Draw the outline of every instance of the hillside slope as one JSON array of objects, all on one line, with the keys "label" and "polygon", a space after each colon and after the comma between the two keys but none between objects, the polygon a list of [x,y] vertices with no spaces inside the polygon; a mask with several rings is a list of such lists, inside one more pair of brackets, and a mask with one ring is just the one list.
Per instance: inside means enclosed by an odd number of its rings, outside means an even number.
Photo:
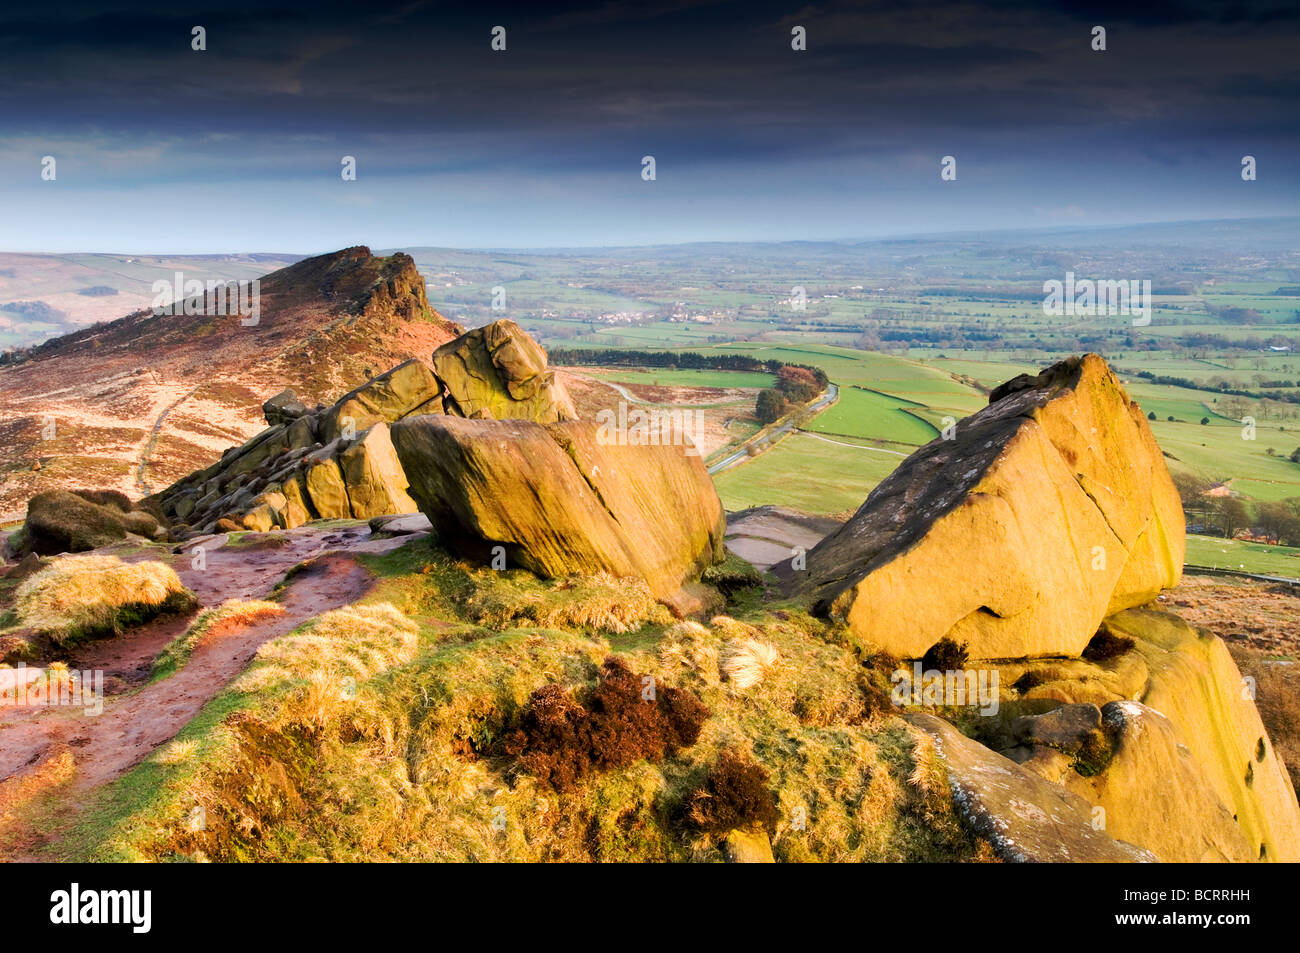
[{"label": "hillside slope", "polygon": [[408,256],[375,257],[364,245],[304,260],[266,276],[260,283],[260,317],[256,326],[245,326],[238,315],[154,315],[149,309],[50,341],[28,352],[22,364],[0,368],[0,401],[7,411],[0,421],[0,515],[14,515],[34,492],[52,486],[96,486],[119,489],[138,497],[202,466],[262,428],[261,402],[289,386],[306,402],[329,401],[404,359],[427,354],[461,330],[429,306],[424,281]]}]

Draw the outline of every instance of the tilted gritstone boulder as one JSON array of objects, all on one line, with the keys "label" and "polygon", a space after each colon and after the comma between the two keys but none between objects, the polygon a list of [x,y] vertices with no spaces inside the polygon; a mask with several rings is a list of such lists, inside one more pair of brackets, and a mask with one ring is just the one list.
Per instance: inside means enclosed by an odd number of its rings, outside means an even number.
[{"label": "tilted gritstone boulder", "polygon": [[[1059,783],[1104,810],[1109,834],[1148,849],[1167,862],[1271,860],[1289,862],[1300,860],[1300,810],[1286,769],[1271,743],[1244,679],[1222,640],[1166,612],[1147,607],[1116,612],[1102,626],[1114,638],[1131,640],[1132,647],[1121,655],[1096,662],[1051,660],[1002,667],[1001,685],[1015,685],[1020,669],[1038,674],[1043,682],[1027,692],[1017,690],[1002,699],[1004,713],[1012,713],[1009,738],[994,730],[985,734],[1004,754],[1048,780]],[[1104,733],[1105,745],[1089,754],[1087,769],[1079,771],[1075,761],[1086,735],[1095,728]],[[1014,717],[1016,709],[1035,711],[1046,703],[1089,696],[1091,702],[1068,701],[1048,713]]]},{"label": "tilted gritstone boulder", "polygon": [[446,387],[445,409],[447,413],[470,418],[514,419],[519,418],[545,423],[576,419],[577,415],[567,393],[549,368],[545,351],[513,321],[501,320],[469,332],[442,346],[433,355],[434,372]]},{"label": "tilted gritstone boulder", "polygon": [[[1116,635],[1133,638],[1151,673],[1141,704],[1160,713],[1173,726],[1180,749],[1186,749],[1247,844],[1251,858],[1283,862],[1300,862],[1300,810],[1291,781],[1268,736],[1250,690],[1221,638],[1196,629],[1173,614],[1145,608],[1118,613],[1106,625]],[[1224,855],[1229,852],[1217,844],[1209,844]],[[1113,799],[1122,802],[1125,792],[1121,789]],[[1158,829],[1156,817],[1145,822]]]},{"label": "tilted gritstone boulder", "polygon": [[998,858],[1006,862],[1155,862],[1156,855],[1093,827],[1092,806],[1083,797],[1058,784],[1054,784],[964,735],[949,723],[930,714],[912,713],[903,716],[916,728],[930,734],[947,771],[954,806],[968,829],[988,840]]},{"label": "tilted gritstone boulder", "polygon": [[602,572],[644,579],[658,598],[672,599],[684,584],[721,557],[725,513],[699,456],[683,445],[626,446],[600,443],[596,424],[574,421],[546,426],[525,420],[499,421],[422,414],[399,421],[390,428],[398,456],[411,481],[410,493],[442,539],[472,558],[489,562],[494,545],[504,546],[508,564],[551,577]]},{"label": "tilted gritstone boulder", "polygon": [[323,441],[327,443],[343,435],[357,434],[376,423],[393,421],[432,403],[420,413],[441,412],[440,397],[442,388],[429,366],[419,359],[411,359],[374,378],[343,397],[324,413],[320,429]]},{"label": "tilted gritstone boulder", "polygon": [[[345,395],[330,407],[310,410],[288,389],[264,402],[263,411],[270,426],[239,447],[227,450],[221,461],[174,484],[154,499],[160,511],[177,524],[178,533],[214,531],[219,520],[253,529],[296,526],[312,518],[370,517],[411,511],[415,504],[405,492],[406,478],[394,455],[379,448],[382,436],[358,437],[407,416],[442,414],[480,418],[527,419],[549,424],[574,417],[573,405],[547,365],[546,352],[512,321],[503,320],[462,335],[433,355],[433,364],[411,358]],[[261,498],[267,491],[285,492],[285,507],[281,509]],[[289,490],[294,480],[301,481],[299,494]],[[435,364],[446,379],[435,374]]]},{"label": "tilted gritstone boulder", "polygon": [[794,590],[814,599],[817,611],[843,620],[863,639],[898,656],[916,658],[945,636],[967,644],[971,658],[1012,658],[1079,654],[1107,615],[1148,601],[1180,580],[1185,541],[1181,502],[1145,418],[1102,359],[1092,354],[1058,363],[1036,376],[1022,376],[992,391],[990,405],[958,424],[954,440],[937,439],[911,456],[870,494],[855,516],[807,554],[805,571],[783,562],[776,570]]}]

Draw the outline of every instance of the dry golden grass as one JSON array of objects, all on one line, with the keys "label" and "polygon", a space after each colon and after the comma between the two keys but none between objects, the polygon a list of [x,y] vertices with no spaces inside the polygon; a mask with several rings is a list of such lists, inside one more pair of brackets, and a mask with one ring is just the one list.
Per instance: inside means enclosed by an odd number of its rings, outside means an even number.
[{"label": "dry golden grass", "polygon": [[665,622],[672,620],[668,610],[657,603],[644,581],[601,573],[591,576],[571,576],[548,584],[542,583],[530,574],[519,571],[513,573],[475,573],[475,590],[466,603],[470,618],[481,625],[499,630],[524,625],[548,628],[587,628],[595,631],[619,634],[638,630],[646,621]]},{"label": "dry golden grass", "polygon": [[743,691],[756,686],[776,670],[780,660],[780,652],[771,644],[759,639],[746,637],[726,642],[721,655],[721,670],[734,688]]},{"label": "dry golden grass", "polygon": [[196,740],[191,739],[180,741],[174,741],[154,756],[156,761],[160,764],[179,764],[191,758],[197,751],[199,746]]},{"label": "dry golden grass", "polygon": [[[979,857],[979,845],[962,830],[941,774],[913,728],[865,696],[862,661],[843,631],[793,611],[675,623],[634,639],[604,638],[597,609],[623,584],[604,578],[560,586],[509,572],[476,578],[415,548],[424,562],[381,579],[369,605],[334,611],[263,647],[250,667],[181,738],[200,740],[198,752],[148,782],[149,799],[88,834],[94,845],[83,855],[100,859],[311,861],[669,861],[722,859],[720,836],[699,836],[685,828],[686,800],[724,751],[741,753],[765,769],[776,810],[773,851],[781,861],[955,860]],[[694,745],[661,760],[596,772],[562,795],[542,786],[502,752],[500,738],[516,726],[533,691],[552,684],[581,693],[594,687],[600,665],[613,653],[658,685],[692,690],[712,712]],[[742,691],[723,680],[723,656],[757,667],[763,676]],[[388,599],[444,624],[419,631]],[[185,826],[194,805],[204,807],[209,828],[197,834]],[[546,628],[534,620],[573,619],[564,628]],[[466,638],[447,638],[450,626],[463,626]],[[586,608],[551,611],[566,601]],[[503,632],[484,631],[490,617]]]},{"label": "dry golden grass", "polygon": [[20,584],[15,597],[15,610],[21,624],[29,626],[59,643],[96,635],[120,633],[124,628],[140,623],[167,609],[184,610],[195,606],[195,599],[169,566],[157,561],[127,563],[113,556],[91,555],[61,557]]},{"label": "dry golden grass", "polygon": [[274,681],[309,680],[321,690],[328,675],[342,685],[346,679],[360,681],[412,657],[417,647],[418,626],[389,603],[350,606],[326,612],[296,632],[261,646],[248,672],[235,683],[236,690],[247,691],[248,680],[257,682],[260,687]]}]

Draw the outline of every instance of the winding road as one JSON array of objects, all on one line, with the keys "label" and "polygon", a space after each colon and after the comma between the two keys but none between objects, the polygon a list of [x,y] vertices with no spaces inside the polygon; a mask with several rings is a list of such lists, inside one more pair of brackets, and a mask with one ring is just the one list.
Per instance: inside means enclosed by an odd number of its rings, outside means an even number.
[{"label": "winding road", "polygon": [[[794,420],[790,419],[759,440],[737,451],[709,466],[708,471],[710,475],[714,475],[769,449],[777,439],[798,428]],[[801,418],[806,413],[816,414],[837,400],[839,389],[837,384],[829,383],[825,393],[816,401],[800,411]],[[755,451],[750,453],[751,448]]]}]

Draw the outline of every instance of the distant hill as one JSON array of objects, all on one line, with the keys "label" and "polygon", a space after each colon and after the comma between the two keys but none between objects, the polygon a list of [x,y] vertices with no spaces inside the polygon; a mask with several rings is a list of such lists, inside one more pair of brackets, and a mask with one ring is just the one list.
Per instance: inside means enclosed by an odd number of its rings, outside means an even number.
[{"label": "distant hill", "polygon": [[20,511],[30,495],[50,485],[112,487],[139,497],[215,460],[223,450],[263,428],[261,402],[288,387],[306,403],[327,402],[408,357],[428,354],[461,330],[428,305],[424,281],[409,255],[378,257],[362,246],[296,262],[260,279],[260,323],[246,327],[237,315],[155,315],[149,309],[53,339],[20,355],[20,362],[0,369],[0,515]]},{"label": "distant hill", "polygon": [[[171,280],[177,270],[193,278],[231,280],[258,278],[302,259],[302,255],[270,254],[172,255],[136,255],[101,253],[29,254],[0,252],[0,349],[29,346],[151,305],[155,280]],[[33,302],[46,306],[42,309],[32,309]]]}]

